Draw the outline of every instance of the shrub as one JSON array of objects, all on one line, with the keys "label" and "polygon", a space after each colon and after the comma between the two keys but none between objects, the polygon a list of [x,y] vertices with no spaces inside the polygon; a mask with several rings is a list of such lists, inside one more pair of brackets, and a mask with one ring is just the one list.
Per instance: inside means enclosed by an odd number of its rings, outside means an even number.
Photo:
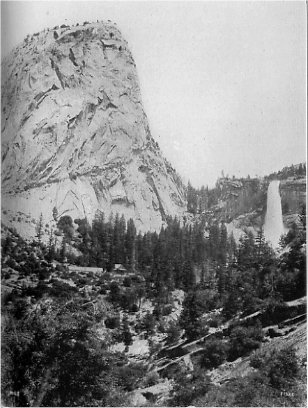
[{"label": "shrub", "polygon": [[255,325],[246,327],[240,325],[232,329],[230,335],[230,344],[229,355],[228,359],[232,361],[241,356],[246,354],[251,351],[258,348],[263,338],[262,326],[258,320]]},{"label": "shrub", "polygon": [[137,304],[134,303],[130,308],[130,312],[134,313],[138,312],[139,308],[138,308]]},{"label": "shrub", "polygon": [[257,352],[251,357],[250,362],[251,366],[260,370],[261,373],[268,378],[269,384],[275,388],[281,389],[292,384],[292,383],[297,376],[299,372],[299,365],[294,348],[286,349],[287,348],[280,350],[274,350],[267,353],[261,352]]},{"label": "shrub", "polygon": [[27,301],[23,299],[20,299],[15,302],[14,307],[13,314],[16,319],[20,319],[27,315],[28,309],[28,305]]},{"label": "shrub", "polygon": [[207,322],[207,323],[209,327],[218,328],[222,323],[222,317],[218,316],[214,316],[210,318]]},{"label": "shrub", "polygon": [[159,332],[164,333],[166,332],[166,328],[165,324],[163,320],[159,320],[158,322],[157,329]]},{"label": "shrub", "polygon": [[5,279],[9,279],[11,275],[7,270],[5,273],[4,271],[3,278]]},{"label": "shrub", "polygon": [[111,302],[117,302],[119,299],[120,293],[120,289],[118,284],[114,281],[112,281],[110,285],[110,292],[109,297]]},{"label": "shrub", "polygon": [[154,332],[155,324],[155,319],[152,313],[148,312],[147,313],[144,317],[142,321],[142,325],[144,329],[145,331],[146,329],[147,334],[151,334]]},{"label": "shrub", "polygon": [[54,282],[53,280],[52,286],[49,290],[50,295],[55,297],[70,298],[76,291],[77,293],[77,288],[69,285],[69,284],[66,283],[61,281],[55,280]]},{"label": "shrub", "polygon": [[181,335],[181,330],[179,326],[176,323],[172,322],[169,326],[166,332],[167,334],[167,344],[171,344],[174,343],[179,340],[179,339]]},{"label": "shrub", "polygon": [[158,373],[156,372],[158,371],[152,371],[148,373],[147,373],[143,381],[143,386],[145,387],[149,387],[154,385],[158,383],[160,378]]},{"label": "shrub", "polygon": [[131,391],[135,388],[136,388],[137,383],[143,378],[146,372],[146,368],[143,364],[139,363],[130,363],[129,365],[123,366],[118,368],[114,376],[118,379],[117,380],[118,385],[122,386],[126,391]]},{"label": "shrub", "polygon": [[165,305],[162,310],[162,314],[163,316],[167,316],[167,315],[171,314],[172,310],[172,305]]},{"label": "shrub", "polygon": [[112,316],[105,319],[105,326],[110,329],[115,329],[120,327],[120,320],[118,316]]},{"label": "shrub", "polygon": [[39,279],[42,280],[48,280],[50,278],[51,274],[51,272],[50,271],[46,269],[43,269],[39,271]]},{"label": "shrub", "polygon": [[266,306],[265,311],[262,316],[262,321],[263,325],[267,325],[276,324],[289,317],[290,317],[290,311],[287,305],[283,302],[278,299],[270,298],[266,300]]},{"label": "shrub", "polygon": [[11,258],[10,258],[6,261],[6,265],[11,268],[14,269],[17,265],[16,261]]},{"label": "shrub", "polygon": [[206,342],[203,353],[201,357],[200,362],[201,367],[208,369],[216,368],[226,360],[228,353],[228,345],[224,342],[221,340],[211,340],[207,342]]},{"label": "shrub", "polygon": [[181,407],[190,405],[194,399],[204,395],[209,391],[210,387],[210,380],[208,376],[202,371],[196,370],[189,379],[183,372],[178,375],[176,380],[176,384],[173,390],[172,394],[172,398],[168,401],[170,406],[181,406]]},{"label": "shrub", "polygon": [[131,285],[131,279],[129,277],[125,277],[123,281],[123,286],[128,287],[132,286]]},{"label": "shrub", "polygon": [[149,351],[151,356],[157,353],[161,350],[162,346],[162,344],[153,340],[149,339],[148,343],[149,345]]},{"label": "shrub", "polygon": [[56,266],[56,271],[63,272],[65,272],[66,269],[64,265],[58,264]]},{"label": "shrub", "polygon": [[73,220],[72,219],[70,216],[62,216],[57,223],[57,226],[60,231],[64,231],[63,232],[67,238],[72,239],[74,234]]}]

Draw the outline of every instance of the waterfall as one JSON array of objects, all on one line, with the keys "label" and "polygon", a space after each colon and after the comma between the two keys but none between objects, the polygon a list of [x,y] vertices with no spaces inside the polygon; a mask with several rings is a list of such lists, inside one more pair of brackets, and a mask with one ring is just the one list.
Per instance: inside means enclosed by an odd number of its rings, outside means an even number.
[{"label": "waterfall", "polygon": [[274,249],[277,249],[281,235],[285,234],[284,233],[284,228],[283,223],[281,203],[281,199],[279,191],[279,180],[272,180],[269,185],[267,195],[267,209],[265,218],[264,229],[264,235],[266,240],[269,241]]}]

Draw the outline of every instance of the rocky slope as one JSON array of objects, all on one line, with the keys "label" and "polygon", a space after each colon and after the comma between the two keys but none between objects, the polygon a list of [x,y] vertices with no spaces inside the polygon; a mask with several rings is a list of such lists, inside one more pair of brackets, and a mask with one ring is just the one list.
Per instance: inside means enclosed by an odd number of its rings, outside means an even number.
[{"label": "rocky slope", "polygon": [[71,27],[63,25],[27,37],[2,63],[2,213],[4,222],[13,223],[21,233],[43,213],[44,222],[53,220],[53,209],[57,209],[58,217],[64,214],[76,218],[87,218],[91,221],[98,209],[106,214],[118,212],[134,219],[139,230],[158,230],[166,216],[183,213],[185,205],[185,198],[183,184],[170,164],[163,158],[158,146],[151,136],[148,121],[142,105],[135,63],[127,44],[115,24],[107,21]]}]

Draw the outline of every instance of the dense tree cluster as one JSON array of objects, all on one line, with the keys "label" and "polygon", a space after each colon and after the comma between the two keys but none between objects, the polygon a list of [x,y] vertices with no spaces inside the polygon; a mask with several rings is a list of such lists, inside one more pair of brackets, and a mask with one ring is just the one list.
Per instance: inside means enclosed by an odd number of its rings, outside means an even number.
[{"label": "dense tree cluster", "polygon": [[[49,257],[61,261],[67,258],[69,262],[84,266],[98,266],[110,272],[115,264],[122,264],[130,271],[138,271],[146,277],[151,285],[162,297],[164,290],[170,291],[175,288],[188,289],[194,286],[196,277],[203,279],[205,275],[209,275],[217,264],[225,265],[228,260],[236,259],[236,244],[233,236],[228,237],[226,226],[217,222],[207,226],[204,221],[191,224],[181,224],[177,218],[168,218],[166,227],[162,227],[160,232],[137,233],[132,218],[126,222],[124,216],[115,215],[106,220],[103,214],[96,216],[91,226],[86,219],[77,219],[73,222],[69,216],[61,217],[58,222],[58,229],[63,234],[61,248],[56,251],[55,246],[55,239],[51,231],[48,245],[40,245]],[[75,255],[69,250],[69,246],[74,247],[80,251],[80,255]],[[75,233],[72,224],[77,225]]]}]

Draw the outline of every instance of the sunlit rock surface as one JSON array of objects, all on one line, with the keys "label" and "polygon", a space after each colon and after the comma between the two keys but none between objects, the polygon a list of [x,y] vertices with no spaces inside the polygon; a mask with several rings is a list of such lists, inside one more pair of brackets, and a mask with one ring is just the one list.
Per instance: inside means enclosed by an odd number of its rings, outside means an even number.
[{"label": "sunlit rock surface", "polygon": [[43,213],[44,222],[51,221],[54,207],[58,210],[58,216],[69,215],[74,219],[87,217],[90,223],[98,209],[106,214],[118,212],[134,219],[139,230],[158,230],[167,215],[181,214],[185,207],[185,201],[183,184],[170,164],[164,159],[158,146],[151,136],[147,118],[143,109],[135,64],[127,43],[115,25],[109,21],[71,27],[63,26],[29,36],[2,63],[2,214],[4,222],[14,224],[21,232],[30,228],[31,220],[36,219]]}]

